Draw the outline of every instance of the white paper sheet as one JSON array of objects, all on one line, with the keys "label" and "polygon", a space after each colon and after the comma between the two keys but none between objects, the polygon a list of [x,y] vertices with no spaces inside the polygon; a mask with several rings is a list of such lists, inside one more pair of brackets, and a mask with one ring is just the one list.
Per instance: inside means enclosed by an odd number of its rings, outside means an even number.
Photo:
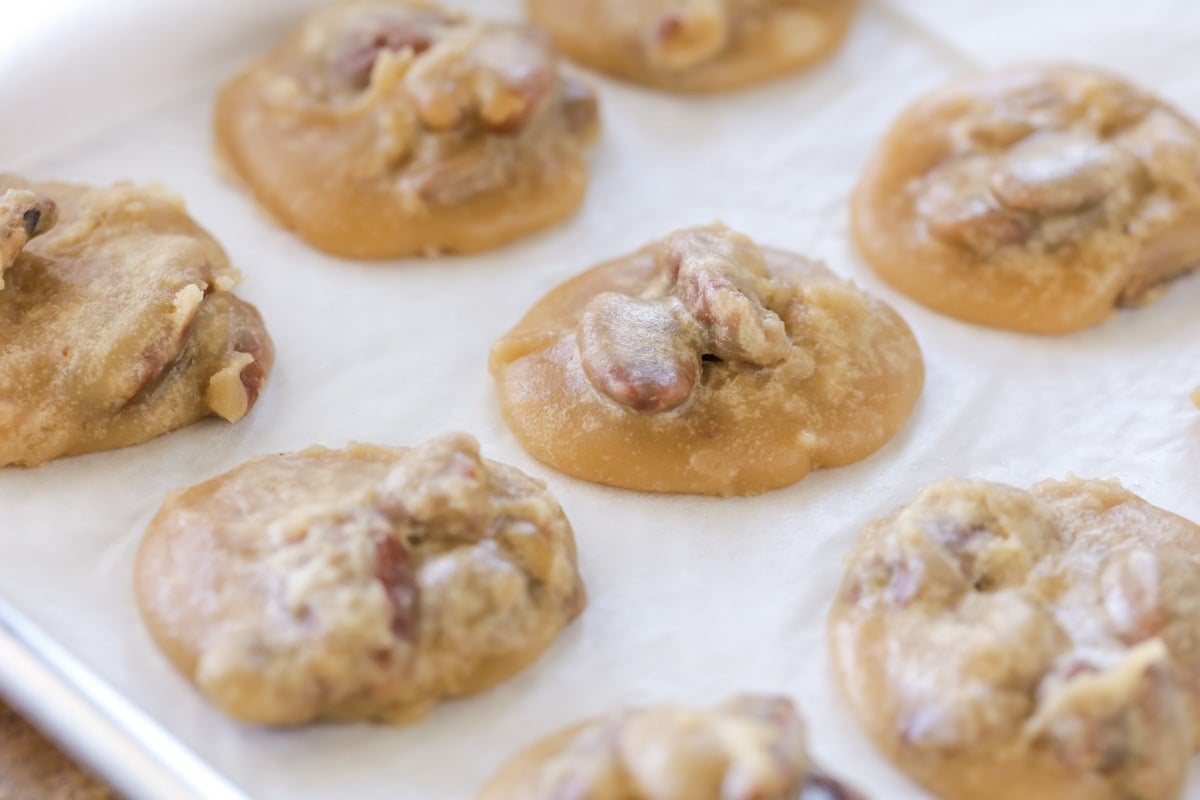
[{"label": "white paper sheet", "polygon": [[[923,484],[946,476],[979,476],[1020,485],[1069,473],[1117,477],[1153,502],[1200,520],[1200,416],[1187,397],[1200,378],[1200,276],[1179,281],[1159,303],[1071,337],[1047,339],[976,328],[937,316],[883,286],[854,252],[848,240],[846,197],[868,152],[894,115],[916,95],[975,64],[1067,54],[1130,70],[1200,117],[1200,11],[1191,0],[1105,3],[900,0],[868,2],[844,50],[826,65],[760,89],[709,99],[676,98],[597,79],[607,128],[592,161],[594,181],[583,211],[567,224],[496,253],[473,258],[363,265],[325,257],[267,223],[244,194],[222,182],[212,164],[208,114],[216,84],[304,3],[127,0],[102,4],[60,0],[45,7],[67,19],[28,21],[18,47],[0,53],[0,139],[5,165],[35,177],[97,182],[159,180],[184,196],[194,216],[222,241],[247,278],[240,294],[261,308],[278,347],[277,369],[256,411],[236,427],[210,421],[141,446],[0,474],[0,595],[254,798],[464,799],[523,744],[582,717],[626,704],[709,703],[741,690],[786,691],[804,707],[817,756],[878,800],[927,798],[872,749],[835,689],[824,641],[824,616],[841,574],[841,560],[864,522],[910,500]],[[258,454],[356,440],[406,445],[453,428],[478,435],[486,453],[548,481],[574,523],[591,603],[584,615],[534,667],[494,691],[445,705],[417,726],[321,725],[281,733],[229,722],[168,666],[140,625],[130,591],[131,562],[142,531],[168,489],[196,483]],[[813,474],[795,487],[752,499],[661,497],[596,487],[558,474],[527,457],[501,421],[486,367],[488,348],[543,292],[571,274],[680,227],[720,218],[766,243],[814,255],[893,304],[910,322],[923,346],[928,370],[927,390],[908,427],[877,455],[857,465]],[[461,6],[496,15],[518,15],[517,0],[478,0]],[[1086,6],[1085,29],[1070,20]],[[1200,799],[1200,775],[1187,796]]]}]

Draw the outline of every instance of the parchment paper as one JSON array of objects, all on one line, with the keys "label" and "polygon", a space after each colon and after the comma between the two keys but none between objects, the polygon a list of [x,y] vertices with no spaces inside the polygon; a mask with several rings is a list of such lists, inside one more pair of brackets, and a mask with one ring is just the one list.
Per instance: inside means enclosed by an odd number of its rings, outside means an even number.
[{"label": "parchment paper", "polygon": [[[59,0],[25,15],[21,37],[0,53],[3,163],[38,179],[161,181],[185,197],[193,215],[222,241],[247,278],[240,293],[262,309],[278,348],[278,366],[257,409],[236,427],[211,421],[127,450],[0,472],[0,594],[246,792],[258,798],[465,798],[524,744],[573,721],[623,704],[710,703],[743,689],[787,692],[802,704],[819,758],[879,800],[927,797],[873,751],[835,689],[824,641],[824,616],[841,574],[841,560],[864,522],[908,501],[925,483],[947,476],[979,476],[1024,486],[1048,476],[1115,476],[1156,504],[1200,520],[1200,415],[1187,398],[1200,379],[1200,276],[1181,280],[1159,303],[1073,337],[1041,338],[971,327],[928,312],[880,283],[854,252],[847,234],[847,195],[868,152],[894,115],[915,96],[974,65],[1067,54],[1128,71],[1200,117],[1200,8],[1193,0],[1125,2],[913,0],[868,1],[844,50],[821,68],[759,89],[708,99],[677,98],[597,79],[607,128],[592,161],[594,181],[583,211],[565,225],[496,253],[473,258],[364,264],[326,258],[265,221],[245,195],[222,181],[212,163],[208,116],[214,88],[249,54],[268,45],[305,3],[125,0],[101,4]],[[242,726],[226,719],[170,668],[141,627],[130,593],[131,564],[140,535],[167,490],[203,480],[258,454],[354,440],[405,445],[453,428],[473,432],[490,455],[547,480],[574,524],[591,601],[587,611],[534,667],[494,691],[446,705],[417,726],[321,725],[281,733]],[[719,218],[765,242],[817,256],[894,305],[909,320],[923,347],[929,372],[925,394],[908,427],[877,455],[857,465],[813,474],[794,487],[750,500],[665,497],[605,489],[565,477],[528,458],[502,423],[486,368],[488,348],[545,290],[596,261],[626,252],[673,229]],[[517,0],[460,3],[490,15],[519,15]],[[1200,799],[1200,777],[1194,776],[1188,798]]]}]

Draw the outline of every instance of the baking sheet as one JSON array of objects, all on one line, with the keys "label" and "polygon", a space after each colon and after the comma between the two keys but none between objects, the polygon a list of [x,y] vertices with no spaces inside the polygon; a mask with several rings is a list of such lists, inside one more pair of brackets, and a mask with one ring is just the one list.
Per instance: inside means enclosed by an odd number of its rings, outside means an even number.
[{"label": "baking sheet", "polygon": [[[137,710],[144,735],[159,726],[187,751],[253,798],[466,798],[520,746],[573,721],[624,704],[709,703],[741,690],[788,692],[804,707],[817,756],[877,799],[906,800],[927,797],[875,753],[836,692],[824,644],[824,616],[841,574],[841,560],[864,522],[905,502],[932,479],[968,475],[1027,485],[1046,476],[1115,476],[1156,504],[1200,520],[1200,415],[1187,398],[1200,376],[1200,276],[1179,281],[1158,304],[1072,337],[1046,339],[971,327],[928,312],[882,285],[849,246],[846,197],[868,152],[891,119],[911,98],[975,64],[1069,54],[1130,71],[1200,117],[1200,9],[1186,0],[1086,4],[1086,26],[1075,26],[1079,1],[869,0],[842,53],[816,70],[757,89],[717,98],[676,98],[597,79],[607,129],[592,160],[594,182],[583,211],[567,224],[490,255],[366,265],[324,257],[265,221],[241,192],[223,182],[212,162],[208,117],[214,89],[249,53],[268,44],[304,3],[122,0],[103,4],[53,0],[26,14],[0,56],[0,139],[5,165],[37,179],[160,181],[184,196],[193,215],[219,238],[247,277],[240,294],[261,308],[278,347],[277,369],[255,412],[236,427],[209,421],[138,447],[0,473],[0,598],[46,637],[35,655],[57,643],[85,672],[67,681],[93,700],[105,686]],[[591,606],[536,665],[497,690],[445,705],[417,726],[321,725],[290,731],[264,731],[228,721],[168,666],[140,625],[130,591],[132,560],[142,531],[167,490],[198,482],[258,454],[355,440],[408,445],[450,428],[473,432],[487,453],[547,481],[574,523]],[[927,389],[908,427],[874,457],[853,466],[816,473],[790,489],[751,499],[659,497],[592,486],[556,473],[527,457],[501,421],[486,368],[488,348],[545,290],[596,261],[627,252],[671,229],[721,219],[761,241],[816,256],[893,304],[913,326],[927,357]],[[517,0],[463,0],[459,6],[494,16],[518,16]],[[171,767],[187,760],[149,738],[145,745]],[[37,712],[39,687],[27,680],[21,702]],[[127,724],[129,711],[109,702],[101,710]],[[99,744],[100,765],[121,772]],[[128,781],[132,792],[155,796],[146,784]],[[1200,773],[1186,796],[1200,800]]]}]

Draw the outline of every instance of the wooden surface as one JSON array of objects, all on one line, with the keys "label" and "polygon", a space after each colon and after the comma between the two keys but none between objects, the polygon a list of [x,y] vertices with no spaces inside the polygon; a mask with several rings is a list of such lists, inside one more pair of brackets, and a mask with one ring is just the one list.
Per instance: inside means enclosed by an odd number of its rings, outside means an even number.
[{"label": "wooden surface", "polygon": [[117,798],[90,776],[77,767],[0,700],[0,800],[117,800]]}]

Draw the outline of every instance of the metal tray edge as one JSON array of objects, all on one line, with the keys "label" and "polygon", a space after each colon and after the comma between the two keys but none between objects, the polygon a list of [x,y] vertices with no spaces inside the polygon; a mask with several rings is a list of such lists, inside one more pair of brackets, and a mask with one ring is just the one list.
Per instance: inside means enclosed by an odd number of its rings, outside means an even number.
[{"label": "metal tray edge", "polygon": [[0,596],[0,695],[57,743],[78,758],[129,800],[250,800],[245,795],[187,749],[176,738],[85,667]]}]

